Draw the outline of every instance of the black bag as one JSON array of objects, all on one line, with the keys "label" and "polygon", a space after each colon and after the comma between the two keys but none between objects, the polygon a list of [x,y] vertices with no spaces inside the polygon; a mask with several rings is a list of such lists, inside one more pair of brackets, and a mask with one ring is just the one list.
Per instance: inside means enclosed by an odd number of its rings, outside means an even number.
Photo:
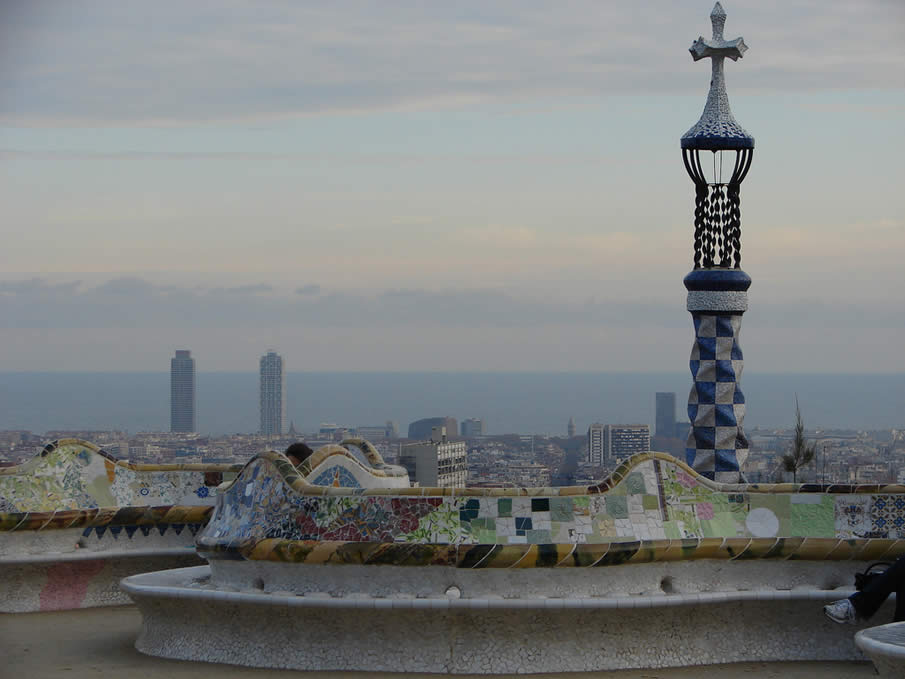
[{"label": "black bag", "polygon": [[879,566],[890,567],[892,564],[888,562],[877,562],[870,565],[863,571],[855,574],[855,587],[857,591],[862,591],[876,578],[885,573],[885,569],[874,571],[873,569]]}]

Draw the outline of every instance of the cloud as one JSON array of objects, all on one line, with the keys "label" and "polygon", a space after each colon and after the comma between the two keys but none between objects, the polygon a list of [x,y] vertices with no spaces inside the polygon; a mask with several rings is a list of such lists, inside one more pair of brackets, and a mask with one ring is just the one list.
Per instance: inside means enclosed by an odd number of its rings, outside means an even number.
[{"label": "cloud", "polygon": [[273,292],[274,289],[272,285],[262,283],[226,288],[217,288],[210,291],[210,294],[243,295],[252,295]]},{"label": "cloud", "polygon": [[321,291],[321,287],[316,284],[309,284],[296,288],[295,293],[299,295],[318,295]]},{"label": "cloud", "polygon": [[[437,109],[538,99],[560,100],[603,93],[700,92],[703,75],[684,52],[694,38],[710,29],[706,10],[664,0],[638,4],[575,0],[551,10],[549,4],[533,1],[431,3],[350,1],[342,4],[252,3],[225,0],[214,4],[162,1],[100,0],[73,3],[57,2],[6,4],[0,25],[0,120],[22,124],[156,124],[260,119],[330,112]],[[728,35],[744,35],[751,49],[732,89],[805,90],[851,88],[899,89],[905,48],[899,37],[905,14],[902,2],[740,0],[729,7]],[[870,40],[851,40],[852,36],[870,36]]]},{"label": "cloud", "polygon": [[[591,328],[636,329],[646,334],[657,329],[687,327],[690,323],[682,304],[672,299],[593,299],[564,303],[492,289],[436,291],[406,288],[375,292],[333,292],[316,296],[284,294],[265,284],[211,288],[197,288],[158,285],[140,278],[117,278],[89,288],[74,283],[50,284],[37,278],[29,281],[0,281],[0,293],[15,289],[16,293],[0,294],[0,328],[194,328],[284,328],[288,327],[360,329],[365,328],[460,329],[523,328],[527,332],[550,326],[573,327],[577,333]],[[813,299],[785,300],[780,303],[758,303],[749,314],[760,328],[905,328],[905,313],[891,312],[887,305],[828,303]]]},{"label": "cloud", "polygon": [[154,292],[155,290],[154,286],[147,281],[136,277],[122,277],[112,279],[96,287],[93,292],[100,295],[119,295],[137,297],[144,297]]},{"label": "cloud", "polygon": [[82,283],[79,281],[75,281],[53,284],[39,278],[31,278],[33,279],[21,280],[0,281],[0,294],[15,295],[39,295],[57,293],[71,293],[76,291]]}]

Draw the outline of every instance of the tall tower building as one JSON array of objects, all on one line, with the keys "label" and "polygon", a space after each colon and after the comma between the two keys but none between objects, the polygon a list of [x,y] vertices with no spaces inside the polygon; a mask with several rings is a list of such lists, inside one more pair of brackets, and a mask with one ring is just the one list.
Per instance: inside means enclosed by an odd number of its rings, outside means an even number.
[{"label": "tall tower building", "polygon": [[175,355],[171,360],[171,415],[170,432],[196,432],[195,405],[195,362],[189,350],[176,350]]},{"label": "tall tower building", "polygon": [[689,364],[693,380],[688,402],[688,412],[691,428],[686,445],[686,462],[702,475],[717,482],[738,483],[743,479],[741,471],[750,448],[743,427],[746,406],[740,383],[743,367],[743,358],[739,340],[742,317],[748,306],[748,291],[752,280],[741,268],[741,232],[740,187],[751,166],[755,140],[735,119],[730,108],[725,85],[724,64],[726,57],[734,61],[744,56],[747,48],[742,38],[724,39],[725,12],[718,1],[711,14],[712,38],[698,38],[690,49],[694,61],[711,58],[710,89],[701,119],[680,138],[684,165],[695,186],[694,238],[694,269],[684,279],[687,295],[687,309],[692,315],[695,337]]},{"label": "tall tower building", "polygon": [[587,434],[588,458],[588,463],[595,466],[602,466],[604,462],[604,441],[603,437],[604,427],[601,423],[594,423],[590,425]]},{"label": "tall tower building", "polygon": [[260,434],[279,436],[283,433],[284,422],[286,421],[286,396],[285,365],[282,357],[272,350],[260,358]]},{"label": "tall tower building", "polygon": [[567,427],[567,434],[569,438],[574,438],[576,434],[576,426],[573,417],[570,417]]},{"label": "tall tower building", "polygon": [[655,437],[674,438],[676,430],[676,394],[673,392],[656,392]]}]

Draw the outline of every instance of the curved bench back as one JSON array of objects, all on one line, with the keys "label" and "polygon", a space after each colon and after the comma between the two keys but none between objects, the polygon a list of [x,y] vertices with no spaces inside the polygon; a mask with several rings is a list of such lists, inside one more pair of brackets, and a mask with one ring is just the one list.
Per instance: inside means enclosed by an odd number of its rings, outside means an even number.
[{"label": "curved bench back", "polygon": [[185,506],[213,506],[217,487],[223,480],[224,473],[231,477],[241,469],[241,465],[213,465],[183,464],[161,465],[133,464],[118,460],[94,444],[78,439],[64,439],[48,444],[38,456],[21,465],[0,469],[0,513],[31,512],[52,512],[109,507],[180,505]]},{"label": "curved bench back", "polygon": [[[307,482],[319,486],[351,488],[406,488],[410,486],[409,478],[404,468],[386,464],[377,450],[369,441],[357,439],[344,439],[341,445],[331,444],[319,448],[299,468],[299,472]],[[354,446],[361,450],[369,465],[365,467],[345,446]]]}]

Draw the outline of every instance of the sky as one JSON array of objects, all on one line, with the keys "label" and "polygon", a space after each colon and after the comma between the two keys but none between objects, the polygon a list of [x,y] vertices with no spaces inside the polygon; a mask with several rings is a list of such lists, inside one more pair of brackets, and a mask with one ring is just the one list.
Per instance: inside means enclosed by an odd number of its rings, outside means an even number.
[{"label": "sky", "polygon": [[[276,348],[292,370],[673,371],[684,367],[694,338],[681,280],[692,267],[693,187],[683,168],[678,139],[700,116],[709,83],[709,61],[694,63],[687,50],[695,38],[710,35],[710,2],[567,0],[563,2],[239,2],[1,0],[0,25],[0,371],[167,370],[174,348],[191,348],[200,370],[255,370],[261,353]],[[898,0],[726,0],[726,38],[744,36],[750,51],[725,69],[734,116],[757,139],[753,166],[742,187],[742,267],[754,278],[741,338],[749,372],[905,372],[905,168],[905,4]]]}]

